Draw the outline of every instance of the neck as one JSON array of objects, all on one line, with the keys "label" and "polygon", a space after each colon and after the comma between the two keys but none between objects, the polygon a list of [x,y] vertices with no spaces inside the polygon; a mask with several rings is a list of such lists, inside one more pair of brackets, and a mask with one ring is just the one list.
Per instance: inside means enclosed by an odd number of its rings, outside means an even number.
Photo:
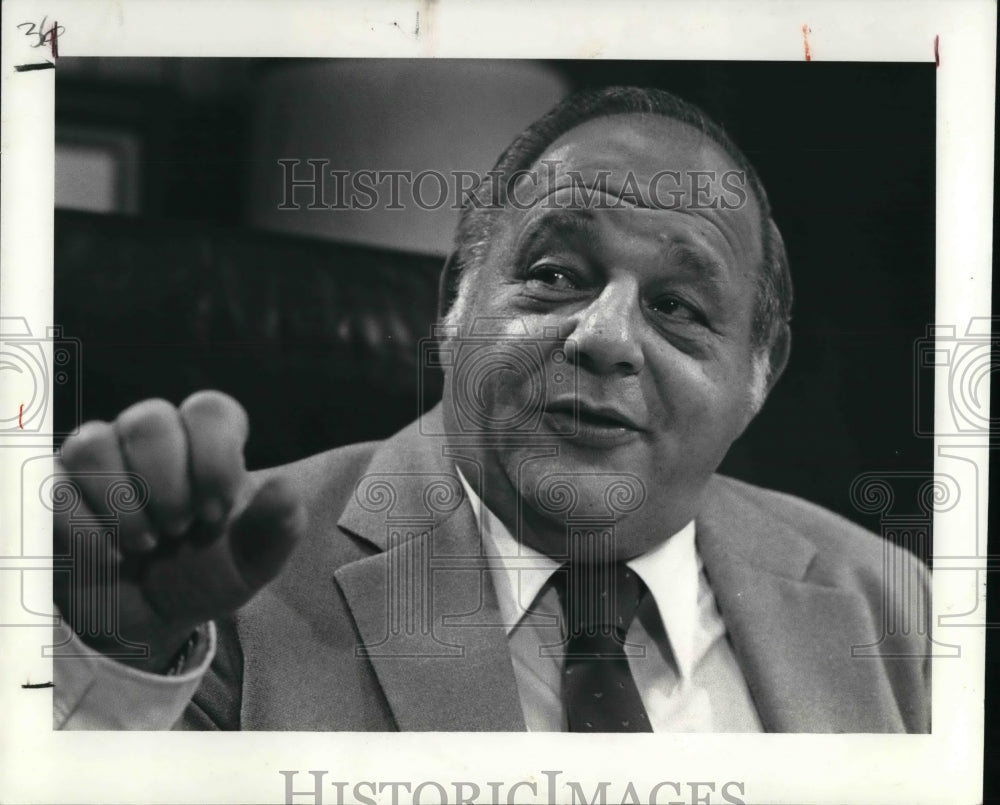
[{"label": "neck", "polygon": [[483,503],[517,541],[558,561],[578,561],[582,563],[625,561],[646,553],[689,524],[695,517],[701,498],[699,492],[684,496],[687,506],[681,507],[668,505],[673,501],[654,498],[637,511],[626,515],[610,513],[604,508],[604,489],[590,496],[598,499],[601,505],[588,507],[585,499],[588,489],[575,489],[581,500],[573,510],[560,516],[541,511],[530,494],[523,494],[495,462],[490,462],[489,449],[464,448],[456,457],[456,463],[471,488]]}]

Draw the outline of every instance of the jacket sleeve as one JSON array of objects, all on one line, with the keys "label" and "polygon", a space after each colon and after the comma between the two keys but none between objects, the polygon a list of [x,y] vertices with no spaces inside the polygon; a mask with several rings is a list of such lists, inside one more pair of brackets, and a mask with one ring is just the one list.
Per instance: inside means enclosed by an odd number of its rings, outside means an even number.
[{"label": "jacket sleeve", "polygon": [[173,728],[181,730],[240,730],[241,724],[243,658],[234,621],[230,617],[216,623],[216,650],[214,658],[181,718]]}]

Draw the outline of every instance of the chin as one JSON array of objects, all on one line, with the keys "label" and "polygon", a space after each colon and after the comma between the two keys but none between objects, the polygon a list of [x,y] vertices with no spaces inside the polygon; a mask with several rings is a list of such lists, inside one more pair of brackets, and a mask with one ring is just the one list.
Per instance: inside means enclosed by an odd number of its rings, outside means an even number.
[{"label": "chin", "polygon": [[540,445],[532,448],[516,448],[503,457],[504,473],[525,504],[538,548],[546,547],[546,552],[564,554],[568,547],[567,535],[607,527],[614,533],[614,552],[619,559],[626,559],[640,554],[682,528],[695,516],[703,490],[712,474],[713,469],[692,473],[689,466],[681,476],[664,468],[675,465],[665,459],[661,462],[644,451],[615,451],[610,455],[561,448],[558,455],[539,456],[542,450]]},{"label": "chin", "polygon": [[[609,456],[595,456],[591,451],[578,451],[560,444],[549,448],[539,445],[525,448],[516,448],[504,459],[505,473],[526,504],[545,518],[558,522],[582,520],[600,520],[613,521],[636,512],[647,503],[649,480],[641,469],[643,463],[635,460],[609,460]],[[558,455],[551,455],[551,449],[558,449]]]}]

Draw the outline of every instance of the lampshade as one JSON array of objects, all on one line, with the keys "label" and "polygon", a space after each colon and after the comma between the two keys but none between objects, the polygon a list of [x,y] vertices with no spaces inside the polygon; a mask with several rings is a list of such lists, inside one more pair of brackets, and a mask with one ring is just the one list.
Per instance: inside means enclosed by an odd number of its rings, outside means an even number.
[{"label": "lampshade", "polygon": [[[559,73],[539,62],[417,59],[395,60],[347,59],[282,65],[271,70],[256,83],[253,119],[249,217],[252,224],[263,228],[435,255],[447,254],[451,246],[461,188],[471,186],[471,173],[483,175],[517,133],[566,95],[567,88]],[[385,171],[404,171],[392,178]]]}]

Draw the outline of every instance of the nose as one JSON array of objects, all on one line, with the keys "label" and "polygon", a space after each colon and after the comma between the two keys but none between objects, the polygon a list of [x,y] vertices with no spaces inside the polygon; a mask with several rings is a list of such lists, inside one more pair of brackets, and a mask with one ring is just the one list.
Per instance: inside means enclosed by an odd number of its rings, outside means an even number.
[{"label": "nose", "polygon": [[579,366],[600,375],[620,374],[627,375],[639,373],[644,364],[644,356],[639,334],[642,324],[638,284],[634,278],[619,278],[607,283],[598,297],[576,315],[574,328],[569,335],[576,346]]}]

